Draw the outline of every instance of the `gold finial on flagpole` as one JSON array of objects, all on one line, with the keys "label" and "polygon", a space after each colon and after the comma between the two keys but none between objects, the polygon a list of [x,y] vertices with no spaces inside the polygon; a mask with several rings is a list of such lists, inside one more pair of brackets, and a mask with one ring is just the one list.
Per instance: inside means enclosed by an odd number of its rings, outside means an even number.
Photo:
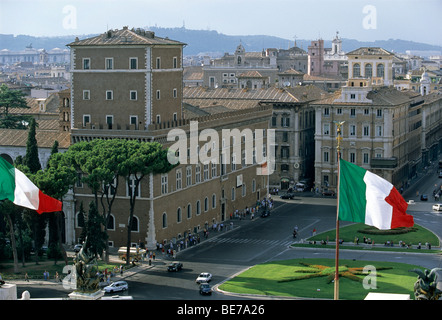
[{"label": "gold finial on flagpole", "polygon": [[337,143],[337,147],[338,157],[340,157],[340,150],[342,138],[341,135],[341,128],[345,121],[337,122],[339,121],[334,121],[337,127],[337,138],[336,136]]}]

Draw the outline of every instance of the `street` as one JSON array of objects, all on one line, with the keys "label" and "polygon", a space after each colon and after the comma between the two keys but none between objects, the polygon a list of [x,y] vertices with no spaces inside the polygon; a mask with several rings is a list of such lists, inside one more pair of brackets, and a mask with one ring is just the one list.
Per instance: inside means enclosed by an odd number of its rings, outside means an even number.
[{"label": "street", "polygon": [[[213,231],[208,238],[197,245],[179,252],[175,259],[160,255],[148,268],[146,261],[139,272],[134,273],[124,279],[129,283],[129,290],[122,294],[131,296],[136,300],[207,300],[258,299],[254,297],[228,295],[216,291],[210,296],[201,296],[195,281],[200,272],[209,272],[213,274],[213,280],[209,283],[214,286],[252,266],[266,261],[317,257],[334,259],[335,250],[316,248],[318,249],[288,248],[293,241],[292,232],[294,225],[298,225],[298,236],[296,240],[308,238],[314,230],[318,233],[335,228],[336,206],[336,198],[320,198],[309,196],[298,196],[291,200],[275,200],[275,207],[269,217],[243,220],[233,220],[234,229],[227,231]],[[340,250],[340,259],[375,260],[400,262],[420,265],[424,268],[442,267],[442,256],[438,254],[403,253],[356,250]],[[430,197],[426,202],[421,202],[411,187],[404,195],[405,200],[415,200],[415,204],[409,204],[409,213],[413,215],[416,223],[432,231],[442,237],[442,214],[431,210],[434,198]],[[18,291],[19,296],[23,290],[29,290],[32,298],[65,297],[69,293],[59,285],[55,286],[19,286]],[[420,178],[414,187],[430,195],[435,185],[439,185],[441,181],[436,174],[429,173]],[[183,263],[183,270],[176,272],[167,272],[167,266],[173,259]],[[341,226],[348,224],[343,222]]]}]

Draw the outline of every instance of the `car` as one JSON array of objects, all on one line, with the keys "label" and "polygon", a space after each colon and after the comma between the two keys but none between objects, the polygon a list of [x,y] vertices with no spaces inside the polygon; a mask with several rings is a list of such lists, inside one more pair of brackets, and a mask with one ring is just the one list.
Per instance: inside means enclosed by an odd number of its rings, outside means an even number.
[{"label": "car", "polygon": [[81,244],[76,244],[74,247],[73,251],[76,253],[77,253],[81,250],[82,246]]},{"label": "car", "polygon": [[264,218],[270,216],[270,211],[268,210],[264,210],[263,212],[262,210],[261,217],[263,217]]},{"label": "car", "polygon": [[432,209],[438,211],[442,211],[442,204],[434,204],[432,207]]},{"label": "car", "polygon": [[212,274],[211,274],[207,272],[202,272],[204,273],[199,273],[201,274],[197,277],[196,282],[198,284],[202,283],[206,283],[210,282],[212,278]]},{"label": "car", "polygon": [[199,293],[202,295],[211,295],[212,293],[212,289],[208,283],[202,283],[199,288]]},{"label": "car", "polygon": [[294,199],[295,195],[296,194],[288,192],[286,193],[281,195],[280,198],[283,199]]},{"label": "car", "polygon": [[125,281],[118,281],[114,282],[108,286],[107,286],[102,289],[107,293],[111,293],[119,291],[123,291],[128,290],[128,283]]},{"label": "car", "polygon": [[181,262],[176,261],[169,264],[169,265],[167,269],[169,272],[174,271],[176,272],[182,269],[183,265]]},{"label": "car", "polygon": [[428,196],[426,194],[422,194],[420,198],[421,201],[427,201],[428,200]]},{"label": "car", "polygon": [[332,190],[326,190],[322,192],[322,195],[325,196],[334,196],[335,194],[336,193]]},{"label": "car", "polygon": [[442,171],[440,171],[439,174],[439,178],[442,178]]}]

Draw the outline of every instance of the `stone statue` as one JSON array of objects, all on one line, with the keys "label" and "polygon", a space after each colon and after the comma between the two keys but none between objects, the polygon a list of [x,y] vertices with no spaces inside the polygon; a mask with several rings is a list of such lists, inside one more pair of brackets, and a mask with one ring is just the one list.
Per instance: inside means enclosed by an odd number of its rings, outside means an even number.
[{"label": "stone statue", "polygon": [[95,255],[88,252],[87,247],[87,237],[83,246],[76,257],[74,258],[76,275],[77,278],[76,283],[76,291],[79,292],[88,293],[95,292],[99,290],[99,278],[96,276],[98,269]]},{"label": "stone statue", "polygon": [[419,269],[413,269],[409,272],[414,272],[418,274],[418,279],[414,285],[414,293],[416,300],[439,300],[442,296],[442,279],[439,280],[437,272],[442,270],[442,268],[434,268],[431,270],[427,270],[423,271]]}]

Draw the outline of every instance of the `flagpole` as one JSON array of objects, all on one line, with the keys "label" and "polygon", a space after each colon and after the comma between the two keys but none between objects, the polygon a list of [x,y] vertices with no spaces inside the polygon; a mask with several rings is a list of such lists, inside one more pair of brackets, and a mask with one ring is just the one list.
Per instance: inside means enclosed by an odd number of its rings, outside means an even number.
[{"label": "flagpole", "polygon": [[334,289],[334,300],[339,300],[339,197],[340,175],[340,157],[341,159],[340,144],[342,139],[341,134],[341,127],[344,121],[340,122],[335,122],[337,126],[337,159],[338,163],[337,184],[337,201],[336,224],[336,240],[335,263],[335,268]]}]

